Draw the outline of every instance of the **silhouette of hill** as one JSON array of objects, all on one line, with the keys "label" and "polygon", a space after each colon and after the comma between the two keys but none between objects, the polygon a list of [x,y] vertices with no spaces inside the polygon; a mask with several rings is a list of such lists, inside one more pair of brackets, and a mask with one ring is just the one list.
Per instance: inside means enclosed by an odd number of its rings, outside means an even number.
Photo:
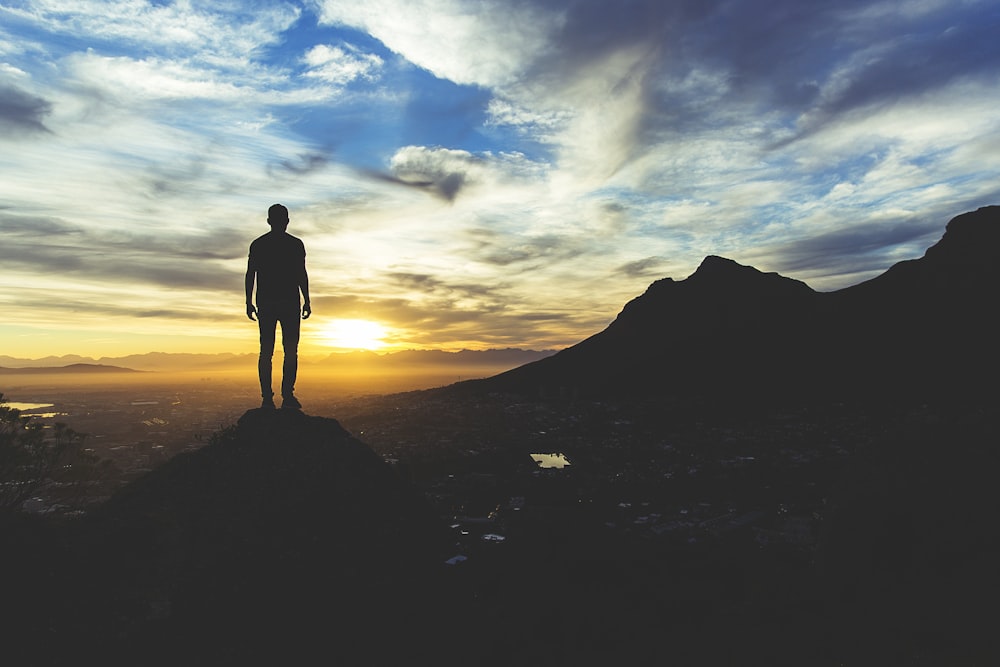
[{"label": "silhouette of hill", "polygon": [[916,400],[968,396],[991,386],[999,368],[996,344],[1000,330],[993,303],[1000,288],[1000,267],[994,258],[1000,245],[1000,207],[992,206],[958,216],[949,223],[943,238],[919,259],[900,262],[870,281],[834,293],[817,293],[801,282],[718,257],[707,257],[691,277],[677,282],[668,278],[654,282],[645,293],[628,303],[611,325],[603,331],[552,356],[482,381],[463,383],[462,390],[508,391],[527,394],[584,396],[660,395],[750,402],[780,398],[803,400],[815,398],[880,398],[895,394]]},{"label": "silhouette of hill", "polygon": [[18,358],[7,355],[0,355],[0,366],[7,366],[19,368],[34,367],[45,367],[64,366],[76,363],[96,363],[95,359],[88,357],[83,357],[78,355],[48,356],[43,358],[35,359]]},{"label": "silhouette of hill", "polygon": [[[485,370],[492,373],[536,360],[552,354],[552,350],[508,349],[466,350],[451,352],[436,350],[406,350],[381,354],[369,351],[337,352],[321,357],[301,356],[300,361],[305,365],[328,366],[335,369],[352,368],[402,368],[422,366],[446,369],[452,367]],[[103,357],[96,359],[74,355],[28,359],[0,355],[0,366],[19,371],[35,368],[47,368],[54,372],[74,366],[94,365],[126,367],[143,371],[226,370],[243,370],[256,364],[256,354],[218,353],[214,354],[150,352],[119,357]]]},{"label": "silhouette of hill", "polygon": [[[53,570],[47,573],[63,601],[56,610],[42,609],[45,619],[23,617],[21,631],[73,656],[93,648],[127,661],[130,654],[144,664],[258,664],[269,655],[276,664],[300,664],[304,649],[325,645],[329,656],[366,654],[374,659],[396,650],[412,650],[420,640],[410,629],[425,629],[419,609],[433,591],[424,590],[450,553],[448,534],[421,497],[369,448],[354,438],[334,420],[287,410],[251,410],[210,444],[194,452],[181,454],[123,489],[101,507],[72,526],[73,540],[44,552]],[[404,644],[400,648],[384,642],[382,636],[387,626]],[[56,575],[65,557],[75,564],[72,573]],[[26,597],[48,593],[36,583],[27,585]],[[26,652],[40,651],[40,646],[28,640]],[[83,571],[89,576],[83,582],[71,575]],[[114,647],[106,646],[106,636],[117,637]],[[46,565],[32,563],[30,572]]]},{"label": "silhouette of hill", "polygon": [[81,374],[104,373],[138,373],[143,372],[129,368],[99,364],[81,363],[74,363],[69,365],[50,367],[28,367],[18,368],[0,367],[0,373],[7,374],[28,374],[32,375],[45,374]]},{"label": "silhouette of hill", "polygon": [[968,397],[991,389],[999,367],[996,341],[1000,332],[1000,320],[995,315],[996,294],[1000,288],[1000,267],[995,258],[1000,245],[1000,206],[991,206],[958,216],[948,223],[944,236],[919,259],[900,262],[875,279],[828,295],[828,344],[840,353],[833,359],[873,382],[887,382],[894,390],[927,390],[933,385],[946,392]]},{"label": "silhouette of hill", "polygon": [[210,354],[200,353],[173,353],[152,352],[141,354],[135,354],[117,357],[102,357],[97,359],[78,355],[49,356],[36,359],[22,358],[0,355],[0,365],[18,369],[39,368],[64,368],[71,365],[94,365],[117,366],[144,371],[172,371],[176,370],[224,367],[235,363],[246,364],[249,358],[255,359],[257,355],[225,353]]}]

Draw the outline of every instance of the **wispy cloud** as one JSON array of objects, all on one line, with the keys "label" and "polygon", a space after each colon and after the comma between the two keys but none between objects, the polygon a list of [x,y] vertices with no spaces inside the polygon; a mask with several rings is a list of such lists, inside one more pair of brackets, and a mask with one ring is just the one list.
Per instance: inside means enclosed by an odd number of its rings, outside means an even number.
[{"label": "wispy cloud", "polygon": [[52,104],[45,99],[28,93],[12,85],[7,85],[0,83],[0,134],[11,136],[16,136],[20,134],[49,131],[44,124],[44,118],[51,113]]},{"label": "wispy cloud", "polygon": [[648,257],[642,259],[626,263],[618,268],[618,271],[626,275],[634,277],[651,278],[655,279],[663,276],[663,268],[666,263],[665,257]]},{"label": "wispy cloud", "polygon": [[282,3],[263,7],[230,2],[222,3],[184,2],[166,4],[128,0],[82,0],[71,2],[59,0],[39,0],[28,3],[13,3],[3,8],[9,18],[56,35],[93,42],[137,45],[145,49],[157,48],[178,53],[200,52],[206,54],[216,53],[213,59],[240,58],[256,54],[266,47],[279,41],[283,32],[294,24],[302,12],[292,4]]},{"label": "wispy cloud", "polygon": [[546,166],[529,160],[521,153],[507,153],[496,155],[489,153],[475,154],[462,150],[408,146],[402,148],[393,155],[389,164],[390,173],[386,179],[391,182],[423,189],[439,196],[448,201],[454,201],[463,189],[476,188],[486,191],[494,191],[517,182],[527,182],[531,179],[545,176]]},{"label": "wispy cloud", "polygon": [[375,79],[384,61],[376,54],[360,52],[356,47],[343,47],[321,44],[313,47],[305,53],[303,60],[309,69],[302,76],[315,78],[329,84],[344,85],[356,79]]},{"label": "wispy cloud", "polygon": [[73,286],[69,279],[97,284],[116,281],[138,288],[143,285],[167,289],[187,289],[213,292],[223,285],[235,282],[232,268],[225,265],[226,260],[243,259],[243,234],[235,235],[232,230],[214,230],[208,233],[193,233],[189,235],[121,232],[109,233],[90,231],[62,222],[43,219],[39,220],[1,216],[0,221],[4,226],[5,242],[0,250],[0,259],[8,272],[21,272],[28,276],[38,273],[63,277],[66,291],[72,291]]}]

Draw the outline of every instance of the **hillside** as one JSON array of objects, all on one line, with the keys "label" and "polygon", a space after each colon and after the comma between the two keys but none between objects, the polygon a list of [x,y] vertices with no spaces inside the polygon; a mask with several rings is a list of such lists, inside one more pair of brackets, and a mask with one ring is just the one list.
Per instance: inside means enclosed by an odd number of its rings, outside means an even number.
[{"label": "hillside", "polygon": [[[428,588],[450,554],[446,529],[430,512],[422,497],[366,446],[352,437],[333,419],[308,416],[297,411],[252,410],[203,449],[177,457],[127,487],[53,543],[32,553],[32,562],[10,563],[20,556],[7,552],[5,566],[35,573],[47,581],[20,581],[7,596],[8,603],[21,610],[37,608],[20,616],[17,631],[24,641],[6,650],[16,664],[30,664],[51,649],[53,662],[92,651],[108,660],[144,664],[245,664],[269,656],[278,663],[324,644],[330,655],[395,655],[401,647],[380,642],[387,625],[412,649],[426,627],[417,610],[432,592]],[[53,608],[47,603],[56,596],[62,601]],[[109,635],[117,638],[114,646],[105,645]]]},{"label": "hillside", "polygon": [[993,387],[1000,360],[995,342],[1000,336],[1000,319],[993,316],[995,296],[1000,290],[1000,268],[994,258],[1000,232],[1000,207],[992,206],[956,217],[948,224],[945,236],[919,259],[899,263],[873,280],[837,292],[819,293],[800,282],[717,257],[707,257],[696,272],[684,280],[660,279],[627,305],[607,329],[557,354],[488,379],[463,384],[465,391],[508,391],[537,396],[650,396],[697,397],[734,402],[768,400],[880,400],[895,394],[901,400],[961,400]]}]

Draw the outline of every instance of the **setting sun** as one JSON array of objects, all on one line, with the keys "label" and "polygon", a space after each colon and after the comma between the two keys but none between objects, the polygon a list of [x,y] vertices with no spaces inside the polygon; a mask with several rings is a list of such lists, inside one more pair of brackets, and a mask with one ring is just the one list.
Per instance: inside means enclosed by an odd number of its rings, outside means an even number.
[{"label": "setting sun", "polygon": [[331,321],[326,327],[322,335],[323,340],[326,345],[337,348],[375,350],[382,348],[385,344],[384,339],[387,332],[381,324],[369,320],[347,319],[337,319]]}]

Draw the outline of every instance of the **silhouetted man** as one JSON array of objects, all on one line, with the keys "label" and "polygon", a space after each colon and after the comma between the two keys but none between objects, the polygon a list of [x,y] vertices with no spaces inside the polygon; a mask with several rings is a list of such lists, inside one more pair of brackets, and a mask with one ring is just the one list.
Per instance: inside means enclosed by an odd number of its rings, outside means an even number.
[{"label": "silhouetted man", "polygon": [[[250,245],[248,264],[245,280],[246,312],[249,319],[254,320],[256,313],[260,334],[260,349],[258,368],[262,397],[262,407],[275,408],[271,384],[272,359],[276,336],[276,326],[280,321],[284,355],[281,386],[282,408],[302,408],[293,393],[297,372],[297,350],[300,334],[300,319],[307,319],[311,314],[308,280],[305,264],[305,248],[301,240],[286,233],[289,220],[287,207],[276,203],[268,209],[268,223],[272,230],[254,240]],[[256,278],[256,309],[253,303],[253,290]],[[300,290],[304,301],[300,307]]]}]

